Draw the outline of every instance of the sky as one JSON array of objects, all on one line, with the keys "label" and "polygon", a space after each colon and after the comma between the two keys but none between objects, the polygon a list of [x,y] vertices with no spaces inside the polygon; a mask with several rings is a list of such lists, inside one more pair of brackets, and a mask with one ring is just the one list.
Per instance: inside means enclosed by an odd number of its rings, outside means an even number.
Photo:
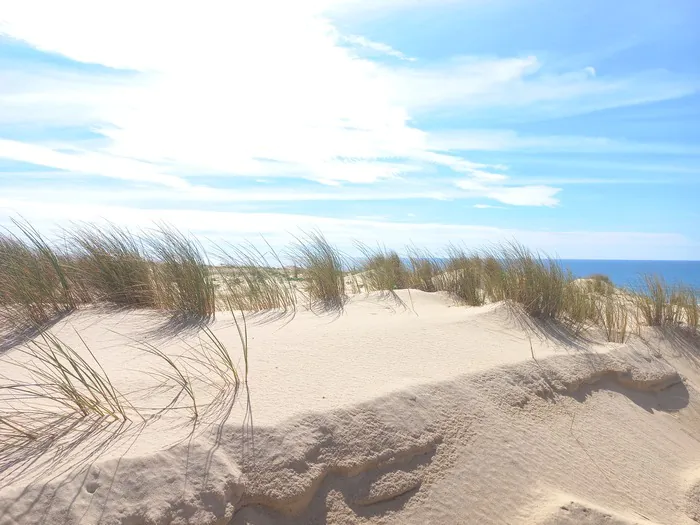
[{"label": "sky", "polygon": [[695,0],[326,0],[185,1],[3,0],[0,16],[0,226],[21,215],[43,231],[83,221],[104,221],[141,229],[160,221],[216,242],[264,237],[274,245],[316,227],[341,248],[357,240],[400,250],[410,243],[436,251],[450,242],[477,247],[512,239],[562,258],[700,260],[700,31],[700,3]]}]

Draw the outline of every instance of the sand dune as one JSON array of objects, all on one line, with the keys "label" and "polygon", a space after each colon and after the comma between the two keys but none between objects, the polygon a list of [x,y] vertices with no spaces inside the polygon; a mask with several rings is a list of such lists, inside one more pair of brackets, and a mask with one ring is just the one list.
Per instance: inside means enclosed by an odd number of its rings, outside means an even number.
[{"label": "sand dune", "polygon": [[[499,304],[476,308],[457,307],[445,294],[401,290],[392,298],[375,294],[354,296],[342,314],[298,312],[295,317],[249,319],[250,371],[248,386],[233,406],[205,412],[193,434],[188,410],[170,411],[147,423],[112,424],[88,434],[75,429],[72,447],[49,445],[31,467],[17,471],[6,457],[0,495],[0,524],[163,524],[172,523],[277,525],[316,523],[398,524],[455,523],[494,524],[688,524],[700,521],[700,419],[698,391],[700,347],[694,338],[647,329],[624,344],[604,343],[596,332],[573,336],[560,327],[536,325]],[[79,349],[79,332],[121,392],[137,397],[139,406],[157,406],[168,396],[154,388],[158,379],[144,372],[158,365],[158,359],[139,350],[137,341],[150,341],[174,357],[197,343],[197,328],[182,329],[153,313],[81,311],[56,324],[52,332]],[[240,363],[240,341],[231,319],[222,314],[212,328]],[[0,356],[2,368],[20,375],[21,356],[15,347]],[[216,395],[215,384],[202,380],[198,385],[202,407]]]}]

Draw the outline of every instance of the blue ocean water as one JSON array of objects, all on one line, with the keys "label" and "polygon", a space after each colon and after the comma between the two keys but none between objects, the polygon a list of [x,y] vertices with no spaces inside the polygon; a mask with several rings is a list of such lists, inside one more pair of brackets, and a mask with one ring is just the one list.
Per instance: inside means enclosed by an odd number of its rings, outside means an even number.
[{"label": "blue ocean water", "polygon": [[683,283],[700,291],[700,261],[654,261],[632,260],[562,260],[563,265],[571,270],[576,277],[586,277],[595,273],[607,275],[615,285],[625,287],[636,288],[640,285],[642,276],[646,274],[655,274],[663,277],[667,284],[674,284]]}]

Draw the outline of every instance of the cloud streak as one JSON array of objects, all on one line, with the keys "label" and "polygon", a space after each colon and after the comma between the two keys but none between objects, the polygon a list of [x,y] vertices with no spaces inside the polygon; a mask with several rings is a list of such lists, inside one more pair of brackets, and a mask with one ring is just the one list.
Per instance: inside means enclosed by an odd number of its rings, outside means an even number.
[{"label": "cloud streak", "polygon": [[[695,89],[694,81],[656,72],[641,78],[606,78],[593,74],[591,68],[554,74],[536,57],[459,57],[438,63],[411,63],[401,51],[359,35],[342,35],[323,13],[339,4],[319,1],[234,3],[214,0],[194,8],[194,4],[126,1],[108,6],[77,0],[56,4],[26,0],[9,2],[4,8],[2,32],[41,50],[60,54],[76,61],[111,68],[111,72],[58,73],[55,69],[37,70],[13,87],[0,86],[0,123],[44,124],[49,121],[88,126],[103,139],[87,144],[59,144],[52,150],[5,141],[0,152],[5,158],[105,177],[135,179],[157,184],[186,187],[187,179],[201,173],[280,178],[298,177],[329,185],[366,184],[412,176],[427,169],[449,170],[474,177],[482,189],[475,193],[504,203],[522,205],[555,205],[557,189],[541,187],[505,188],[497,176],[489,180],[479,175],[499,168],[478,166],[454,151],[470,149],[468,140],[427,132],[414,125],[412,114],[440,106],[470,112],[503,108],[562,113],[680,96]],[[403,60],[403,65],[393,65],[357,56],[347,43]],[[490,136],[491,148],[520,142],[520,147],[540,147],[521,138]],[[69,156],[59,151],[67,147],[76,148]]]},{"label": "cloud streak", "polygon": [[365,37],[357,35],[349,35],[341,37],[344,41],[388,56],[411,62],[417,61],[415,57],[410,57],[386,44],[370,40]]},{"label": "cloud streak", "polygon": [[105,206],[89,204],[73,204],[30,200],[19,202],[0,197],[0,210],[16,204],[20,206],[25,216],[42,229],[68,224],[72,221],[98,221],[106,220],[138,228],[146,227],[154,221],[165,221],[177,227],[214,240],[238,241],[257,238],[261,233],[274,245],[280,246],[291,240],[291,234],[297,234],[301,230],[320,229],[333,241],[345,249],[352,249],[354,239],[369,243],[379,242],[391,248],[403,249],[412,243],[436,251],[444,249],[448,243],[458,240],[471,247],[482,247],[496,242],[517,239],[534,249],[543,250],[567,258],[650,258],[659,247],[674,247],[689,251],[698,249],[697,244],[682,235],[673,233],[648,233],[629,231],[544,231],[502,228],[473,224],[461,224],[394,222],[384,220],[344,219],[298,214],[264,213],[247,213],[182,209],[141,209],[123,206]]}]

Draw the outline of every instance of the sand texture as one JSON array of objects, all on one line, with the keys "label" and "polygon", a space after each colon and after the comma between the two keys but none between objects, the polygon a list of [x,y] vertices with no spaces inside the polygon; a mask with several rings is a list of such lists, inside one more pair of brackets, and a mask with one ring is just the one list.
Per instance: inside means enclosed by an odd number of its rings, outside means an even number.
[{"label": "sand texture", "polygon": [[[476,308],[457,306],[445,294],[402,290],[396,297],[374,294],[353,296],[342,313],[297,312],[295,316],[248,317],[249,373],[247,388],[217,397],[223,390],[214,377],[198,377],[196,364],[190,369],[201,409],[195,426],[186,399],[146,422],[79,422],[59,435],[36,440],[33,445],[1,455],[0,524],[106,524],[111,525],[220,524],[281,525],[325,523],[350,524],[657,524],[680,525],[700,522],[700,343],[679,331],[642,330],[623,344],[606,343],[596,331],[575,336],[559,326],[535,324],[500,303]],[[160,406],[171,397],[155,371],[163,361],[139,347],[147,342],[180,359],[199,344],[202,332],[152,313],[87,310],[73,314],[52,327],[53,334],[83,353],[79,333],[118,389],[141,411]],[[242,367],[240,337],[230,315],[221,314],[210,327]],[[22,341],[5,341],[0,359],[4,381],[23,373]]]}]

